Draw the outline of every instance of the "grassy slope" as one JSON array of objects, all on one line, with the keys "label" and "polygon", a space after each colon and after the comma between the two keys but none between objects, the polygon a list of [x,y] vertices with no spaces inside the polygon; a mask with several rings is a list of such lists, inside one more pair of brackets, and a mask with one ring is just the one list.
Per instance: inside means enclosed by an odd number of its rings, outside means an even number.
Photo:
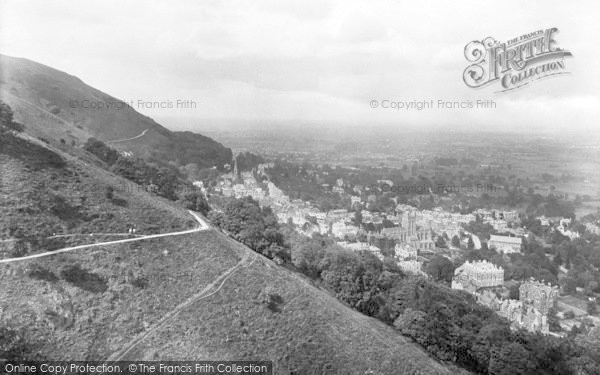
[{"label": "grassy slope", "polygon": [[[274,361],[277,374],[362,374],[371,369],[376,374],[448,374],[449,370],[429,357],[424,351],[389,327],[371,318],[362,315],[343,305],[333,297],[311,285],[301,277],[260,256],[256,261],[247,267],[242,267],[228,279],[217,293],[190,306],[131,350],[124,359],[262,359]],[[148,241],[142,243],[92,249],[1,267],[0,281],[4,287],[0,291],[4,312],[3,318],[13,326],[29,326],[32,334],[46,344],[40,350],[50,358],[106,359],[126,348],[133,338],[156,325],[171,310],[233,266],[250,250],[212,230],[183,237]],[[83,289],[65,281],[60,271],[73,264],[79,265],[106,281],[106,291],[97,292]],[[28,274],[40,266],[52,271],[59,280],[49,281],[35,279]],[[270,309],[263,301],[268,290],[282,297],[274,309]],[[146,276],[148,283],[145,288],[135,287],[131,282],[141,275]],[[52,319],[59,326],[53,330],[49,325]],[[70,322],[68,310],[72,312],[74,319]],[[61,321],[56,315],[68,317]]]},{"label": "grassy slope", "polygon": [[[143,234],[165,232],[188,228],[197,225],[190,215],[171,202],[143,191],[138,191],[138,187],[129,181],[113,175],[92,163],[91,159],[87,162],[55,149],[51,150],[40,142],[22,134],[22,137],[4,136],[0,143],[0,163],[2,167],[2,173],[0,177],[0,239],[10,238],[10,226],[27,235],[48,236],[53,234],[94,233],[127,233],[129,223],[137,226],[137,234]],[[114,196],[127,201],[125,206],[116,205],[104,195],[107,185],[115,188]],[[65,240],[65,245],[91,242],[89,238],[79,237]],[[6,250],[6,242],[0,248]]]},{"label": "grassy slope", "polygon": [[[274,361],[276,374],[366,374],[370,370],[375,374],[445,374],[451,372],[447,368],[433,360],[420,348],[385,324],[361,314],[345,306],[327,293],[314,287],[301,276],[280,267],[264,257],[260,257],[250,267],[242,268],[233,275],[218,293],[191,306],[180,314],[177,319],[154,334],[130,353],[127,359],[142,357],[152,359],[226,358],[231,360],[254,359],[259,358]],[[267,290],[281,296],[280,302],[272,310],[263,302]]]}]

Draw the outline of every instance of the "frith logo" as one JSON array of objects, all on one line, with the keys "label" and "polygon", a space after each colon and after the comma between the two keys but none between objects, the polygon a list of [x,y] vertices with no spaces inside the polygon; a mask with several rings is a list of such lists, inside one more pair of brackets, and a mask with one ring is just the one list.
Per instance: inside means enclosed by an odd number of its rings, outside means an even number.
[{"label": "frith logo", "polygon": [[472,64],[467,67],[463,74],[463,79],[466,85],[473,88],[478,88],[498,81],[501,87],[498,92],[506,91],[525,86],[536,80],[547,77],[568,74],[565,67],[565,58],[573,56],[570,51],[559,48],[554,37],[558,31],[557,27],[544,30],[539,30],[512,39],[502,44],[491,37],[486,38],[481,41],[473,41],[466,45],[464,52],[466,59]]}]

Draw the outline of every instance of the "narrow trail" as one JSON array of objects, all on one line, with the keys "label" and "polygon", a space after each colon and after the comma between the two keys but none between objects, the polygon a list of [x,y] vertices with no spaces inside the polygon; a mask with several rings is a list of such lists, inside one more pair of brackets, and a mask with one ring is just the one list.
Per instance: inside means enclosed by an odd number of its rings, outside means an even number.
[{"label": "narrow trail", "polygon": [[141,236],[134,238],[129,238],[121,240],[117,240],[76,246],[59,249],[42,253],[35,254],[27,256],[5,259],[0,260],[0,264],[6,263],[10,263],[44,257],[88,248],[133,242],[150,239],[185,235],[209,229],[208,224],[196,213],[190,210],[188,212],[194,217],[199,224],[199,226],[195,228],[183,231],[158,234]]},{"label": "narrow trail", "polygon": [[146,129],[140,134],[134,137],[130,138],[117,140],[107,141],[107,143],[116,143],[128,141],[134,140],[140,138],[146,134],[146,132],[150,129]]},{"label": "narrow trail", "polygon": [[[248,252],[236,265],[226,270],[213,281],[205,287],[199,292],[193,295],[168,313],[155,325],[153,327],[136,338],[124,349],[116,353],[109,357],[108,361],[120,361],[139,344],[154,333],[164,327],[176,317],[184,310],[199,301],[207,298],[219,292],[229,278],[237,271],[241,268],[249,268],[259,256],[257,252],[249,263],[248,261],[252,253]],[[217,284],[219,286],[213,290]]]},{"label": "narrow trail", "polygon": [[[125,236],[139,237],[143,235],[137,235],[137,234],[118,232],[112,233],[108,233],[102,232],[104,233],[85,233],[65,234],[55,235],[43,238],[46,239],[69,238],[70,237],[85,237],[104,236],[127,237]],[[14,242],[19,240],[16,238],[12,238],[8,239],[0,240],[0,243]]]}]

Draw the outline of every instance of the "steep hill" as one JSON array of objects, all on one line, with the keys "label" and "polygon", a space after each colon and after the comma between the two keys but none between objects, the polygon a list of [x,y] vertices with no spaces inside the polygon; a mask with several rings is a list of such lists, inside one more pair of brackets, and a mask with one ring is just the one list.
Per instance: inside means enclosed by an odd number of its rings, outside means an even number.
[{"label": "steep hill", "polygon": [[[430,357],[425,351],[390,327],[351,309],[326,292],[315,287],[303,277],[279,266],[213,229],[186,235],[99,246],[40,258],[0,264],[0,324],[15,330],[23,330],[27,348],[34,355],[51,359],[234,359],[273,360],[277,374],[447,374],[454,372]],[[132,221],[142,228],[149,215],[161,217],[152,219],[161,233],[190,226],[185,219],[189,214],[172,203],[143,191],[119,191],[117,195],[131,204],[117,208],[106,198],[104,189],[90,189],[94,185],[118,185],[122,180],[99,167],[24,135],[0,146],[0,163],[9,173],[1,182],[2,212],[9,212],[16,223],[0,222],[0,233],[10,236],[8,225],[45,232],[45,225],[36,226],[33,216],[63,232],[85,232],[93,226],[99,230],[117,230]],[[57,211],[53,203],[43,204],[50,195],[59,195],[64,198]],[[102,219],[103,206],[113,210],[115,223]],[[37,180],[48,183],[48,189],[36,189]],[[80,213],[61,216],[60,207]],[[29,185],[34,186],[31,191],[22,189]]]},{"label": "steep hill", "polygon": [[9,104],[15,112],[16,120],[28,124],[26,131],[35,136],[58,142],[62,138],[67,143],[83,144],[90,136],[105,141],[117,141],[110,144],[119,150],[132,152],[135,156],[163,161],[176,161],[183,165],[195,163],[202,168],[220,166],[231,161],[232,151],[210,138],[190,132],[174,132],[165,128],[150,118],[139,113],[118,99],[87,85],[78,78],[47,66],[25,59],[0,55],[0,99]]}]

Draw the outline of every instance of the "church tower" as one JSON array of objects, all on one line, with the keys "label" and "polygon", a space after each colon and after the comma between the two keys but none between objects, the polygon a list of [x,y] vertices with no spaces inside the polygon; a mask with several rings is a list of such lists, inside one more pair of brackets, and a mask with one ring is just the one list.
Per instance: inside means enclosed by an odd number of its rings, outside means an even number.
[{"label": "church tower", "polygon": [[240,176],[238,168],[237,156],[234,156],[232,162],[233,160],[233,182],[235,183],[239,182],[240,178]]},{"label": "church tower", "polygon": [[239,176],[238,170],[237,157],[238,156],[234,156],[233,159],[233,163],[234,167],[233,169],[233,173],[235,177]]}]

